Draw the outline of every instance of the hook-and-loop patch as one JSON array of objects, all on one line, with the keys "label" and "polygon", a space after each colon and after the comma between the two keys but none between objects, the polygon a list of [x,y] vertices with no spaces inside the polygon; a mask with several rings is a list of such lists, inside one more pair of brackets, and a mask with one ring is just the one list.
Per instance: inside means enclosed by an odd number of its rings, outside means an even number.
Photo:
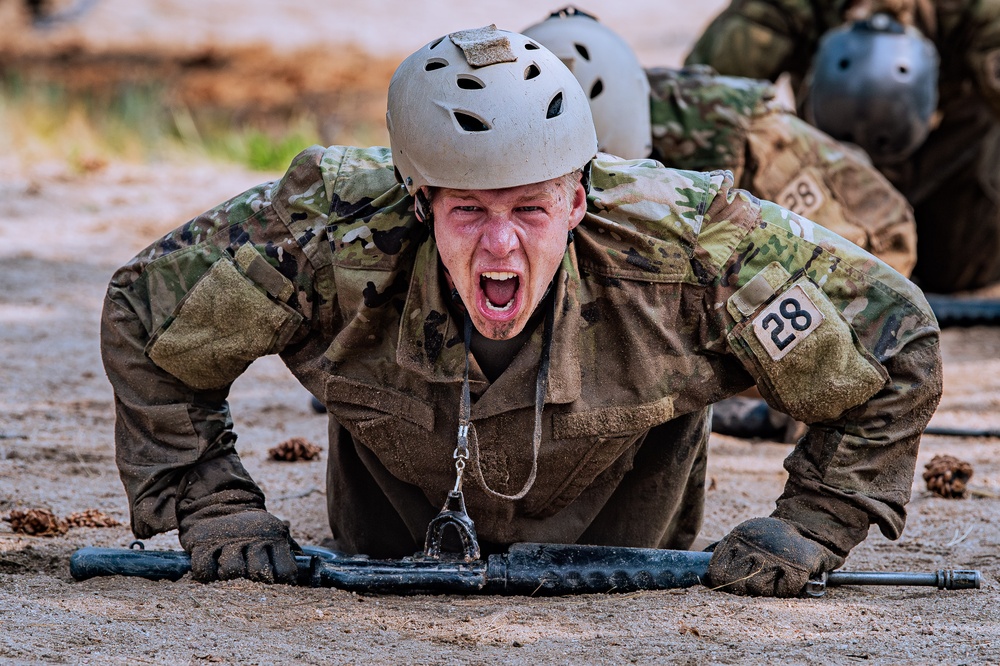
[{"label": "hook-and-loop patch", "polygon": [[889,373],[862,344],[853,328],[822,289],[806,277],[795,278],[777,262],[772,262],[728,299],[727,309],[737,322],[727,337],[731,349],[755,380],[759,390],[771,405],[798,420],[810,423],[834,419],[849,409],[863,403],[884,387]]},{"label": "hook-and-loop patch", "polygon": [[774,300],[753,319],[753,330],[764,349],[774,361],[779,360],[792,351],[821,325],[825,318],[822,312],[812,301],[800,285],[796,285]]}]

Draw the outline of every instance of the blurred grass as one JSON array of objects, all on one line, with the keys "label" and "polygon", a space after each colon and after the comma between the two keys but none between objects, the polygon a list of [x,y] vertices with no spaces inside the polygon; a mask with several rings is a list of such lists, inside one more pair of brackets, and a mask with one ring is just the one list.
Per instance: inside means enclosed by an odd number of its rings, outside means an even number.
[{"label": "blurred grass", "polygon": [[64,157],[75,170],[87,171],[96,164],[117,160],[148,162],[172,158],[199,157],[239,164],[259,171],[279,171],[285,169],[292,158],[305,147],[322,141],[318,121],[306,113],[293,118],[270,118],[254,123],[242,118],[240,112],[218,109],[193,111],[177,103],[170,103],[166,89],[156,84],[129,83],[98,91],[73,91],[63,84],[24,78],[14,72],[0,77],[0,150],[31,160]]}]

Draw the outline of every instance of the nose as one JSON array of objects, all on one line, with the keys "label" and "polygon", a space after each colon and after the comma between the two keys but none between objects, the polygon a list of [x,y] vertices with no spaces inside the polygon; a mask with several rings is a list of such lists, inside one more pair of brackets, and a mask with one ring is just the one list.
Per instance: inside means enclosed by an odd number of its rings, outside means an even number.
[{"label": "nose", "polygon": [[511,216],[502,214],[492,214],[486,224],[482,238],[482,245],[490,253],[498,257],[505,257],[512,253],[520,244]]}]

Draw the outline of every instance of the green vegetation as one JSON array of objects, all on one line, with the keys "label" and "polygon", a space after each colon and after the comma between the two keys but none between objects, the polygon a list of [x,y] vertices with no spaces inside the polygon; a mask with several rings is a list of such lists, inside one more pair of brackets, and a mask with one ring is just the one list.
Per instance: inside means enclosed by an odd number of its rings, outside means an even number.
[{"label": "green vegetation", "polygon": [[83,170],[114,160],[148,161],[193,155],[241,164],[255,170],[272,171],[284,169],[294,155],[311,144],[322,142],[316,119],[305,115],[290,119],[268,119],[266,127],[244,121],[236,122],[236,112],[220,110],[194,112],[180,104],[168,102],[168,92],[156,84],[129,84],[99,91],[75,91],[62,84],[26,80],[14,74],[0,78],[0,152],[14,152],[32,159],[63,156],[76,168]]}]

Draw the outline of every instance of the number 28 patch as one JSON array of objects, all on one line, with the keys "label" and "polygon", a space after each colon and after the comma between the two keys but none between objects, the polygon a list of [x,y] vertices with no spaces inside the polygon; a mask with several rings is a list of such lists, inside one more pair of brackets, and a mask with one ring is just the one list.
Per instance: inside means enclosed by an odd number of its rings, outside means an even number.
[{"label": "number 28 patch", "polygon": [[825,320],[822,313],[798,284],[780,295],[758,314],[752,323],[755,335],[774,362],[780,360],[816,329]]}]

